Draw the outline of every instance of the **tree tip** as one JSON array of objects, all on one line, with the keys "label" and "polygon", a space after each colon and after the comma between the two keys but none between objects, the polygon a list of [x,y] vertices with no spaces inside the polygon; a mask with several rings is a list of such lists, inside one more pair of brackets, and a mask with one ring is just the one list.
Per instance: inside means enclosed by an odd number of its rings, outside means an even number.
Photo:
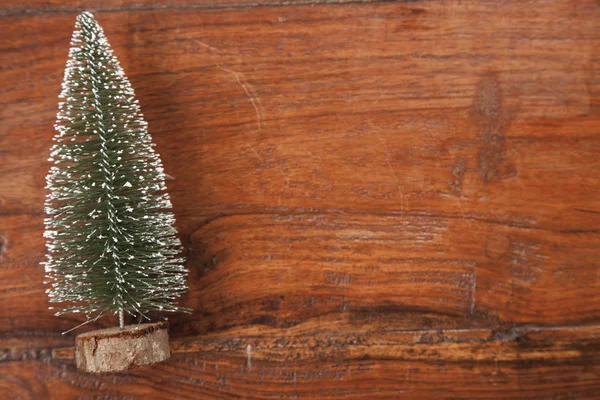
[{"label": "tree tip", "polygon": [[92,12],[88,11],[82,11],[78,17],[78,19],[94,19],[94,16]]}]

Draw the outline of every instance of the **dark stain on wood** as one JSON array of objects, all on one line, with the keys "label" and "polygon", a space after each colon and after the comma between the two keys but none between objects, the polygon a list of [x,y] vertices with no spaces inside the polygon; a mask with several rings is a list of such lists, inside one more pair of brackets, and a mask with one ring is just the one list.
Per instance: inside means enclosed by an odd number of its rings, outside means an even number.
[{"label": "dark stain on wood", "polygon": [[487,241],[486,246],[486,255],[493,259],[499,259],[504,257],[510,249],[512,245],[512,241],[510,237],[503,233],[499,232],[493,232]]},{"label": "dark stain on wood", "polygon": [[452,168],[451,175],[452,173],[452,179],[449,185],[450,192],[456,195],[460,195],[461,194],[464,176],[466,169],[467,162],[465,157],[459,157],[455,162]]},{"label": "dark stain on wood", "polygon": [[478,161],[480,177],[485,184],[498,182],[503,179],[515,176],[517,172],[513,163],[508,160],[505,150],[506,144],[505,130],[509,121],[510,117],[503,104],[504,100],[497,74],[488,74],[479,83],[473,104],[473,112],[475,120],[479,127],[477,138],[480,142],[480,147],[478,155]]}]

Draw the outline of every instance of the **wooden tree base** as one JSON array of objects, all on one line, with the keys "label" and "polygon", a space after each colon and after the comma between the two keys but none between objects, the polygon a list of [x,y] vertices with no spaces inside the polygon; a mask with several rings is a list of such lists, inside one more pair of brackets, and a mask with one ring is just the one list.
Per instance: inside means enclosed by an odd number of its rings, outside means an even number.
[{"label": "wooden tree base", "polygon": [[76,339],[76,363],[79,370],[92,373],[117,372],[141,366],[148,365],[167,360],[171,356],[168,333],[168,322],[163,322],[133,325],[126,325],[123,331],[117,327],[93,331],[78,335]]}]

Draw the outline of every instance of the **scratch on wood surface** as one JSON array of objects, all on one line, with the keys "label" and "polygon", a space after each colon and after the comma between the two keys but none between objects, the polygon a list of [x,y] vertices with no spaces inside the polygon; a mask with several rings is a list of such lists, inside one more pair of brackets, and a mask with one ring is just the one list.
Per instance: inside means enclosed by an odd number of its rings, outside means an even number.
[{"label": "scratch on wood surface", "polygon": [[257,120],[257,124],[259,131],[261,128],[261,110],[262,106],[259,98],[252,95],[251,90],[253,91],[251,85],[247,81],[245,77],[242,73],[231,70],[220,65],[218,65],[218,68],[231,74],[235,77],[238,83],[243,89],[254,108],[256,115]]},{"label": "scratch on wood surface", "polygon": [[[216,63],[218,68],[233,75],[238,83],[243,89],[246,95],[250,101],[255,111],[257,120],[257,125],[259,130],[261,129],[262,111],[262,105],[259,97],[253,94],[254,90],[247,80],[244,74],[222,66],[218,60]],[[193,42],[209,50],[213,59],[215,56],[222,57],[224,53],[219,49],[208,44],[196,38],[188,38]]]},{"label": "scratch on wood surface", "polygon": [[265,161],[264,160],[252,145],[248,144],[247,143],[247,147],[254,153],[261,163]]},{"label": "scratch on wood surface", "polygon": [[537,280],[540,269],[540,260],[547,260],[549,257],[543,254],[541,250],[541,246],[537,243],[518,241],[514,241],[512,244],[512,257],[510,263],[512,273],[515,278],[523,282],[532,282]]},{"label": "scratch on wood surface", "polygon": [[470,314],[472,315],[474,311],[475,307],[476,299],[477,277],[477,268],[476,264],[473,268],[473,280],[471,290],[471,295]]},{"label": "scratch on wood surface", "polygon": [[246,349],[247,355],[247,367],[249,371],[252,369],[252,364],[251,359],[252,355],[251,354],[252,350],[252,346],[249,344],[248,344]]},{"label": "scratch on wood surface", "polygon": [[219,54],[219,56],[222,52],[218,49],[203,42],[199,40],[194,38],[190,38],[191,41],[198,44],[203,47],[208,49]]}]

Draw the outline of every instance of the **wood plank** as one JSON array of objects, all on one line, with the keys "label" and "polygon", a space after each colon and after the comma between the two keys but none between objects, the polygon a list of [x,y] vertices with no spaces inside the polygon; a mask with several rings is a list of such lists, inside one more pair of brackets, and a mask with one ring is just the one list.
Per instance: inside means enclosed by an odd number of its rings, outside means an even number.
[{"label": "wood plank", "polygon": [[38,349],[28,353],[14,352],[4,358],[1,368],[5,379],[0,382],[0,389],[22,398],[68,399],[118,396],[132,399],[151,398],[203,399],[244,398],[262,399],[283,398],[355,399],[360,398],[480,399],[499,398],[506,399],[595,398],[600,388],[600,327],[591,326],[577,328],[543,329],[531,328],[500,332],[477,330],[400,332],[387,334],[284,336],[217,336],[185,339],[173,342],[174,357],[165,363],[121,374],[90,375],[75,372],[72,348]]},{"label": "wood plank", "polygon": [[[467,218],[484,218],[531,227],[596,231],[600,220],[598,195],[598,81],[596,77],[599,34],[595,26],[599,11],[595,2],[568,3],[547,0],[526,13],[518,3],[502,2],[502,18],[496,18],[498,8],[490,3],[426,2],[415,4],[354,5],[316,8],[292,7],[239,10],[215,10],[99,13],[99,18],[133,82],[169,173],[176,178],[170,186],[180,219],[276,208],[289,209],[444,213]],[[43,180],[56,100],[74,14],[7,17],[1,47],[8,62],[1,76],[6,102],[2,135],[5,145],[2,203],[5,211],[39,213],[43,196]]]},{"label": "wood plank", "polygon": [[[600,284],[597,265],[598,235],[571,231],[542,231],[478,220],[424,215],[378,215],[345,213],[286,212],[279,214],[252,214],[220,217],[198,226],[183,226],[180,233],[186,244],[190,289],[182,304],[194,310],[191,315],[177,315],[174,329],[179,335],[204,333],[251,327],[275,328],[296,327],[299,332],[356,331],[392,331],[403,329],[516,326],[522,324],[558,325],[592,323],[600,318]],[[7,307],[0,317],[0,331],[31,330],[41,326],[54,331],[68,330],[80,319],[72,316],[56,318],[51,315],[43,288],[44,270],[39,264],[43,257],[41,216],[0,217],[4,228],[0,232],[6,241],[1,279],[0,298]],[[115,321],[108,319],[91,326],[110,327]]]},{"label": "wood plank", "polygon": [[[423,321],[406,319],[406,311],[442,316],[453,316],[476,326],[525,323],[548,324],[579,323],[600,318],[596,235],[546,232],[543,237],[536,231],[479,221],[423,216],[386,216],[306,213],[292,216],[251,215],[216,219],[191,235],[190,246],[192,280],[201,284],[189,293],[189,307],[201,307],[203,318],[190,317],[200,331],[229,322],[259,321],[266,325],[285,326],[296,324],[310,318],[319,318],[314,323],[322,329],[359,329],[381,331],[423,327]],[[342,319],[330,328],[322,316],[337,317]]]},{"label": "wood plank", "polygon": [[[345,327],[377,325],[391,328],[479,326],[526,323],[565,324],[598,320],[598,205],[598,79],[594,79],[599,33],[593,27],[599,9],[591,2],[575,6],[548,0],[540,10],[524,13],[521,6],[503,2],[503,19],[493,18],[498,9],[486,3],[470,6],[433,2],[320,8],[318,14],[302,7],[257,10],[129,12],[99,13],[99,18],[136,87],[167,169],[176,178],[169,182],[183,239],[190,242],[191,292],[187,300],[197,313],[181,319],[180,332],[205,332],[249,324],[291,326],[309,320]],[[2,329],[28,329],[39,320],[54,332],[73,326],[74,319],[51,317],[39,285],[43,273],[38,265],[44,251],[41,236],[43,185],[55,106],[73,15],[6,17],[0,48],[7,54],[7,66],[0,74],[6,100],[1,137],[3,144],[0,202],[4,213],[33,215],[4,223],[11,232],[5,234],[5,300],[11,304]],[[267,293],[244,291],[245,279],[254,276]]]}]

